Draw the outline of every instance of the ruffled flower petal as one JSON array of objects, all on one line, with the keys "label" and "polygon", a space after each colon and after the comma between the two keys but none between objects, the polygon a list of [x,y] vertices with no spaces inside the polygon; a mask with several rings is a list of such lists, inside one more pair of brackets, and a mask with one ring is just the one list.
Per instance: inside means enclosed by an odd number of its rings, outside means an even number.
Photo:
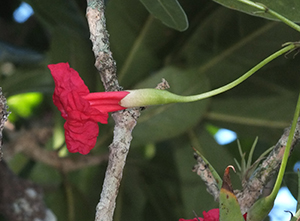
[{"label": "ruffled flower petal", "polygon": [[[212,209],[207,212],[205,211],[203,211],[203,218],[200,217],[191,219],[179,219],[179,221],[200,221],[198,220],[203,221],[219,221],[219,210],[217,207],[216,209]],[[243,216],[246,221],[247,215],[247,214],[246,212]]]},{"label": "ruffled flower petal", "polygon": [[66,145],[70,153],[78,152],[82,154],[88,154],[95,145],[99,131],[98,123],[107,124],[108,116],[108,112],[111,112],[126,109],[125,107],[120,106],[120,100],[124,98],[129,92],[125,91],[115,92],[108,92],[90,93],[88,88],[75,70],[70,67],[68,63],[61,63],[55,64],[48,65],[55,83],[55,88],[53,96],[53,102],[61,113],[61,115],[66,121],[64,125]]}]

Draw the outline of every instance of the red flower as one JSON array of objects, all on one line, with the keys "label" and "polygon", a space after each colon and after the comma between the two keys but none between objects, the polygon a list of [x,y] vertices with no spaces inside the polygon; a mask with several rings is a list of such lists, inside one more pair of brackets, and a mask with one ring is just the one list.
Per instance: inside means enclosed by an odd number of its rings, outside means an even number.
[{"label": "red flower", "polygon": [[[203,211],[203,218],[199,217],[200,218],[188,219],[188,220],[180,218],[179,221],[200,221],[198,220],[203,221],[219,221],[219,209],[212,209],[207,212]],[[246,219],[247,213],[246,212],[243,216],[246,221]]]},{"label": "red flower", "polygon": [[84,154],[88,154],[95,145],[99,130],[97,121],[103,124],[107,124],[108,112],[111,112],[126,109],[126,108],[119,105],[120,100],[124,98],[129,92],[125,91],[111,92],[106,92],[90,93],[89,90],[79,75],[74,69],[70,68],[68,63],[60,63],[58,64],[54,64],[48,65],[55,82],[55,90],[53,96],[53,102],[61,113],[62,116],[66,121],[64,125],[65,133],[65,138],[68,150],[72,153],[77,152]]},{"label": "red flower", "polygon": [[203,221],[219,221],[219,209],[212,209],[207,212],[203,211],[203,217],[205,218],[198,217],[200,218],[188,219],[188,220],[180,218],[179,221],[200,221],[198,220]]}]

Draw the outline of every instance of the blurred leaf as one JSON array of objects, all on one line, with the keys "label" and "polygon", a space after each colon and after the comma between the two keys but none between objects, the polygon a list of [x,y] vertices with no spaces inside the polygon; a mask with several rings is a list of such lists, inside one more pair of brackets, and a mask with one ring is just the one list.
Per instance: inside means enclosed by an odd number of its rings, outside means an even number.
[{"label": "blurred leaf", "polygon": [[[297,0],[291,0],[287,1],[283,0],[279,0],[275,1],[271,0],[261,0],[255,3],[260,3],[277,12],[278,13],[295,22],[299,22],[300,20],[300,16],[298,12],[300,9],[300,2]],[[269,15],[268,13],[258,12],[258,9],[255,8],[240,2],[237,0],[214,0],[214,1],[223,5],[231,9],[233,9],[248,13],[249,14],[275,20],[277,19]]]},{"label": "blurred leaf", "polygon": [[77,70],[91,91],[96,91],[96,82],[101,82],[94,66],[94,55],[91,49],[91,43],[89,39],[90,34],[84,12],[85,12],[85,9],[81,11],[75,1],[54,0],[50,2],[46,0],[27,0],[26,2],[31,5],[34,10],[34,15],[38,18],[51,34],[50,48],[48,52],[48,58],[47,62],[52,63],[65,62],[69,62],[71,67]]},{"label": "blurred leaf", "polygon": [[16,174],[19,174],[25,166],[29,161],[29,159],[25,156],[24,155],[19,153],[20,154],[15,154],[13,158],[8,162],[9,164],[10,169]]},{"label": "blurred leaf", "polygon": [[42,102],[43,97],[41,93],[27,93],[25,94],[21,94],[13,96],[10,96],[7,100],[8,106],[9,104],[10,109],[13,113],[22,117],[26,118],[32,115],[33,111],[34,108]]},{"label": "blurred leaf", "polygon": [[[137,221],[144,220],[143,214],[145,209],[147,209],[146,204],[148,199],[146,195],[150,194],[145,192],[145,186],[150,184],[145,184],[143,176],[143,168],[145,167],[145,163],[141,159],[135,158],[133,163],[130,158],[124,172],[127,175],[123,178],[122,183],[118,197],[115,220],[121,220],[125,217],[131,217],[131,221]],[[138,157],[141,158],[141,156]]]},{"label": "blurred leaf", "polygon": [[[94,56],[91,50],[91,43],[89,38],[84,38],[78,32],[81,30],[72,30],[77,32],[75,33],[61,27],[55,27],[52,31],[52,40],[50,45],[49,58],[50,56],[49,63],[69,62],[70,66],[78,72],[80,76],[88,87],[91,92],[96,90],[97,82],[101,83],[99,75],[96,70],[94,66]],[[48,74],[51,78],[50,71]]]},{"label": "blurred leaf", "polygon": [[[271,144],[275,144],[279,138],[284,128],[288,126],[290,121],[297,97],[291,94],[289,95],[260,96],[246,97],[238,97],[234,96],[230,97],[224,96],[220,96],[220,98],[212,100],[211,112],[208,114],[208,118],[213,121],[218,125],[232,130],[237,132],[239,136],[245,136],[245,135],[254,137],[257,136],[262,139],[271,141]],[[279,105],[279,103],[283,104],[285,105]],[[265,132],[267,128],[268,133]]]},{"label": "blurred leaf", "polygon": [[188,27],[188,22],[186,14],[177,0],[140,0],[151,14],[155,17],[159,19],[165,24],[170,27],[180,31],[185,31]]},{"label": "blurred leaf", "polygon": [[[194,34],[186,44],[181,54],[186,59],[190,65],[198,65],[201,73],[205,73],[210,79],[211,87],[216,88],[224,85],[240,76],[264,58],[279,49],[281,44],[289,39],[297,38],[297,33],[285,25],[278,23],[271,23],[263,20],[238,13],[229,13],[229,9],[219,8],[215,12],[208,16],[206,21],[201,24]],[[206,116],[208,120],[220,127],[227,128],[237,132],[239,136],[254,137],[259,136],[260,139],[269,141],[271,146],[282,133],[283,128],[287,126],[291,118],[295,100],[294,94],[297,89],[300,80],[298,72],[296,71],[299,67],[299,62],[295,59],[280,57],[255,74],[245,82],[237,87],[225,93],[212,98],[212,107]],[[244,27],[240,26],[238,22],[244,23]],[[268,133],[264,132],[268,127]],[[219,37],[227,35],[225,38]],[[260,121],[263,119],[267,121]]]},{"label": "blurred leaf", "polygon": [[65,29],[69,31],[74,32],[88,38],[88,29],[87,22],[85,18],[83,13],[81,13],[75,1],[53,0],[51,2],[46,0],[24,0],[33,8],[35,16],[39,17],[39,18],[47,27],[51,29],[55,27],[60,27],[61,29]]},{"label": "blurred leaf", "polygon": [[[143,112],[133,133],[134,138],[133,145],[140,145],[159,141],[176,136],[195,125],[199,121],[206,110],[208,103],[208,99],[199,102],[180,104],[174,104],[150,107]],[[204,75],[198,74],[195,69],[186,70],[173,67],[167,67],[162,70],[138,85],[137,88],[144,88],[155,87],[160,82],[162,78],[166,79],[171,87],[170,91],[182,95],[190,95],[200,93],[208,90],[209,86],[209,83]]]},{"label": "blurred leaf", "polygon": [[[156,145],[156,155],[150,160],[145,159],[143,156],[135,151],[131,152],[129,156],[126,168],[124,174],[128,174],[127,178],[124,177],[125,186],[121,187],[121,195],[122,201],[120,210],[122,211],[122,217],[119,213],[120,220],[124,219],[124,215],[131,215],[130,220],[136,221],[141,220],[150,221],[154,219],[157,220],[177,220],[178,218],[179,210],[181,210],[180,187],[179,180],[174,152],[174,146],[168,144],[163,142]],[[137,209],[142,209],[141,211],[129,210],[129,205]],[[134,149],[140,152],[141,148]]]},{"label": "blurred leaf", "polygon": [[[173,146],[175,153],[178,171],[179,173],[179,181],[181,188],[179,193],[181,197],[182,201],[182,211],[179,218],[194,218],[193,210],[201,217],[203,211],[207,211],[218,206],[216,201],[215,203],[213,197],[207,192],[206,187],[203,181],[199,177],[196,173],[192,172],[193,166],[197,163],[193,156],[193,150],[190,144],[184,140],[182,143],[182,137],[172,141]],[[211,146],[212,143],[205,143],[212,149],[216,146]],[[214,168],[216,166],[213,164]],[[213,141],[214,140],[208,140]]]},{"label": "blurred leaf", "polygon": [[54,85],[54,83],[50,74],[49,70],[45,67],[43,66],[44,67],[28,68],[19,68],[10,76],[6,78],[1,82],[3,90],[6,93],[10,96],[12,95],[30,92],[53,93]]},{"label": "blurred leaf", "polygon": [[95,206],[99,201],[99,194],[95,194],[95,192],[99,192],[99,182],[98,184],[99,177],[101,181],[104,180],[103,174],[104,166],[100,165],[102,166],[84,168],[80,170],[67,174],[64,181],[64,188],[67,195],[68,201],[68,213],[73,212],[73,217],[74,215],[75,220],[92,220],[94,217]]},{"label": "blurred leaf", "polygon": [[284,176],[283,183],[283,185],[286,185],[293,196],[297,201],[298,196],[299,186],[298,179],[298,175],[294,171],[288,170],[287,171]]},{"label": "blurred leaf", "polygon": [[62,185],[58,186],[49,190],[45,195],[45,201],[47,205],[55,215],[57,218],[57,220],[68,220],[67,206],[68,206],[64,190]]},{"label": "blurred leaf", "polygon": [[[153,72],[160,68],[163,64],[166,56],[168,55],[170,50],[174,45],[175,39],[177,33],[164,25],[158,20],[149,15],[149,14],[143,5],[138,0],[129,0],[127,1],[119,0],[109,1],[107,7],[107,24],[109,28],[111,48],[118,67],[118,75],[121,85],[126,89],[131,88],[136,84],[149,76]],[[136,13],[132,13],[133,10]]]},{"label": "blurred leaf", "polygon": [[51,185],[55,186],[60,184],[61,180],[61,175],[58,170],[47,165],[37,162],[37,163],[31,172],[30,177],[33,181],[41,185]]},{"label": "blurred leaf", "polygon": [[286,185],[295,199],[298,199],[299,189],[299,184],[297,172],[294,169],[296,163],[299,162],[299,158],[300,150],[297,145],[296,148],[294,148],[289,158],[288,163],[284,177],[283,181],[283,185]]}]

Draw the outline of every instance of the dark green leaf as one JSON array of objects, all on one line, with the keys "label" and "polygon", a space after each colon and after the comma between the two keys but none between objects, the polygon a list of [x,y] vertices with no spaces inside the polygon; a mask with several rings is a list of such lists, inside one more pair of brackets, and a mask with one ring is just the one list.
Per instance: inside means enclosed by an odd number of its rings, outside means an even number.
[{"label": "dark green leaf", "polygon": [[88,37],[88,28],[87,23],[84,16],[79,10],[77,6],[75,1],[66,1],[56,0],[50,1],[44,0],[38,1],[40,0],[26,0],[27,3],[30,4],[34,11],[36,16],[42,21],[44,25],[51,29],[55,27],[60,27],[61,29],[65,29],[74,33],[79,34],[84,37]]},{"label": "dark green leaf", "polygon": [[[232,157],[227,149],[217,144],[213,137],[208,134],[202,126],[196,134],[197,141],[192,141],[189,139],[185,139],[184,140],[185,136],[181,136],[172,140],[171,143],[174,149],[175,153],[181,188],[181,192],[179,193],[182,199],[183,203],[183,215],[179,218],[194,218],[193,210],[198,216],[202,216],[202,212],[218,207],[218,203],[214,201],[213,197],[207,192],[206,187],[204,183],[196,173],[192,171],[193,166],[197,163],[193,156],[193,151],[192,146],[202,150],[201,152],[215,169],[221,174],[228,163],[232,161]],[[222,156],[222,159],[217,160],[215,155]]]},{"label": "dark green leaf", "polygon": [[[164,25],[158,20],[151,16],[149,14],[142,4],[137,4],[135,0],[130,0],[126,1],[120,0],[115,1],[109,1],[107,7],[107,24],[109,28],[111,48],[118,67],[118,78],[122,86],[126,89],[131,88],[140,81],[148,77],[149,73],[160,68],[164,61],[164,57],[169,54],[169,50],[163,50],[170,47],[175,40],[175,34],[179,34]],[[133,10],[136,13],[132,13]]]},{"label": "dark green leaf", "polygon": [[188,27],[188,22],[187,17],[184,11],[180,5],[177,0],[140,0],[148,10],[155,17],[159,19],[165,24],[170,27],[180,31],[185,31]]},{"label": "dark green leaf", "polygon": [[[291,0],[287,1],[283,0],[261,0],[259,1],[255,1],[256,3],[260,3],[278,13],[295,22],[299,22],[300,20],[299,9],[300,11],[300,1],[296,0]],[[275,20],[277,19],[267,13],[262,12],[257,9],[253,7],[240,2],[237,0],[214,0],[214,1],[223,5],[229,8],[241,11],[253,15]]]}]

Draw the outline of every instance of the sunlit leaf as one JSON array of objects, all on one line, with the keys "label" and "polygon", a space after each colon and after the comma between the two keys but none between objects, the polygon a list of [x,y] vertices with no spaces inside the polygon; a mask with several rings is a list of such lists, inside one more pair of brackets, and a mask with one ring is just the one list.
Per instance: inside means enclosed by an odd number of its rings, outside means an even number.
[{"label": "sunlit leaf", "polygon": [[21,94],[8,97],[7,102],[9,106],[12,113],[9,117],[10,121],[11,120],[10,116],[16,115],[26,118],[32,115],[33,113],[33,109],[39,105],[42,101],[43,97],[41,93],[27,93],[25,94]]}]

